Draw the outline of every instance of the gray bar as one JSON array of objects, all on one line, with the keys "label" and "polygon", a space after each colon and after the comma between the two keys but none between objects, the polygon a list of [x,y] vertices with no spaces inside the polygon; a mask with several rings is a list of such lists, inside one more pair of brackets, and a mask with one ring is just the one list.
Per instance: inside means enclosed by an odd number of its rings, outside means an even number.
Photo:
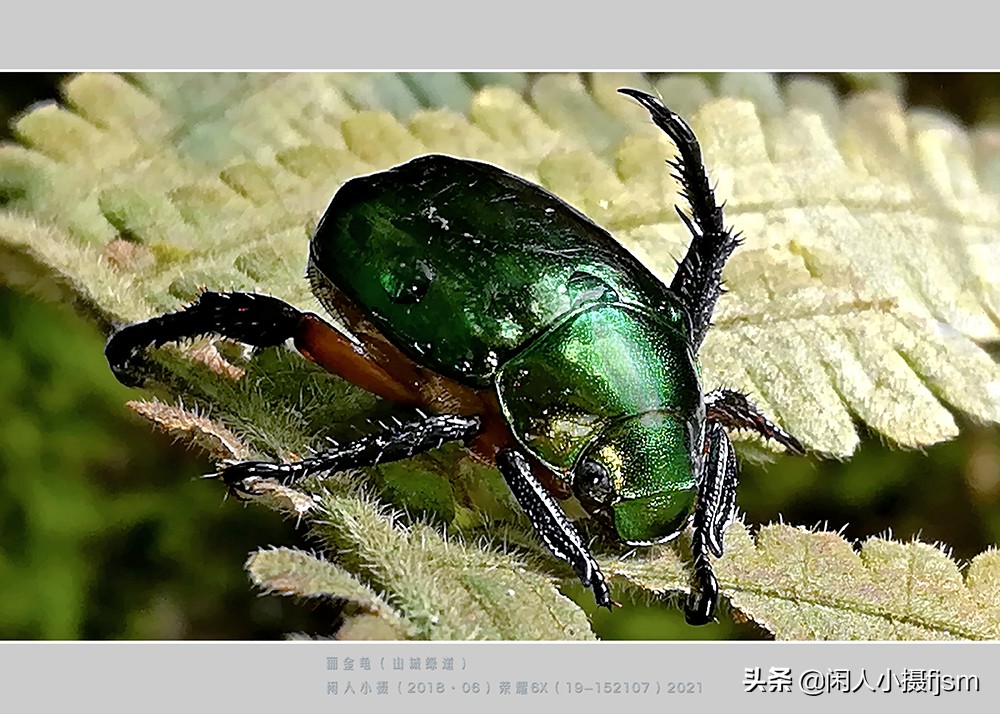
[{"label": "gray bar", "polygon": [[323,3],[289,0],[261,11],[244,5],[175,0],[168,4],[151,4],[139,14],[127,0],[91,0],[85,3],[6,3],[2,15],[5,32],[0,65],[36,69],[199,69],[538,70],[693,70],[784,69],[788,70],[953,69],[997,68],[997,6],[982,1],[954,0],[938,7],[846,0],[827,6],[785,0],[751,3],[723,0],[711,3],[653,3],[628,0],[599,4],[553,3],[519,0],[475,7],[466,2],[436,0],[414,3]]},{"label": "gray bar", "polygon": [[390,643],[297,641],[264,643],[0,643],[0,667],[5,701],[14,704],[10,711],[54,711],[56,707],[99,702],[103,711],[130,711],[153,704],[157,710],[196,705],[200,711],[213,704],[248,707],[250,711],[287,711],[296,706],[344,711],[363,706],[365,714],[401,711],[400,706],[486,705],[492,708],[517,706],[517,712],[552,711],[553,706],[639,707],[635,711],[671,711],[679,707],[759,703],[771,710],[801,711],[807,700],[823,701],[821,708],[850,706],[873,707],[877,701],[906,705],[908,714],[941,706],[944,699],[962,705],[976,701],[978,712],[997,699],[994,682],[1000,656],[999,643],[610,643]]}]

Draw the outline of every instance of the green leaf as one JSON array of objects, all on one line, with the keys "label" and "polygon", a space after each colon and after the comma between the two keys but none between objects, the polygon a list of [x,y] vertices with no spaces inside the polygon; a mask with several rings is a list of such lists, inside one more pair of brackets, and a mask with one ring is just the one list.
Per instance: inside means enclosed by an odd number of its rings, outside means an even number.
[{"label": "green leaf", "polygon": [[[726,268],[727,288],[701,356],[706,387],[741,388],[815,452],[847,457],[858,446],[857,419],[899,445],[919,448],[957,434],[952,408],[989,423],[1000,421],[1000,368],[976,342],[1000,339],[1000,131],[969,131],[945,118],[902,108],[892,82],[842,101],[821,81],[800,78],[781,88],[770,75],[740,74],[708,81],[692,75],[650,80],[640,75],[297,74],[79,75],[65,85],[65,104],[32,110],[14,126],[20,145],[0,145],[0,276],[11,282],[74,304],[106,327],[175,309],[203,287],[267,291],[307,310],[320,311],[303,278],[309,236],[331,195],[345,180],[433,150],[491,161],[540,182],[610,229],[652,269],[668,280],[690,237],[674,211],[678,191],[663,162],[674,150],[642,110],[614,92],[621,85],[655,90],[691,121],[730,224],[746,238]],[[300,493],[275,487],[266,501],[313,524],[345,579],[339,587],[358,603],[357,584],[370,588],[421,637],[584,637],[582,616],[550,584],[567,572],[539,549],[496,472],[473,465],[453,448],[360,476],[363,492],[316,482]],[[329,437],[346,438],[394,410],[287,352],[267,349],[248,362],[228,345],[205,342],[157,350],[158,378],[142,412],[173,432],[185,432],[215,452],[294,460]],[[855,610],[833,608],[837,627],[794,629],[775,602],[808,607],[794,581],[778,599],[763,586],[781,570],[780,560],[737,578],[729,554],[718,564],[724,589],[741,611],[783,636],[851,636]],[[681,550],[660,549],[646,587],[681,592],[689,583]],[[987,632],[959,607],[913,625],[970,638]],[[485,523],[527,561],[471,541]],[[643,583],[636,560],[605,560],[605,568],[634,583]],[[894,601],[883,614],[888,622],[910,623],[909,606]],[[372,503],[375,497],[409,513],[392,519]],[[740,553],[739,529],[732,529],[727,548]],[[448,575],[437,582],[430,575],[434,562]]]},{"label": "green leaf", "polygon": [[345,601],[345,620],[337,630],[347,627],[356,628],[358,620],[364,621],[367,629],[374,630],[377,626],[383,635],[376,639],[404,639],[412,632],[412,627],[402,618],[376,593],[355,579],[350,573],[327,561],[301,551],[285,548],[276,548],[257,551],[249,557],[246,566],[252,580],[256,585],[271,593],[309,598],[331,597]]},{"label": "green leaf", "polygon": [[381,508],[367,500],[327,493],[322,501],[322,514],[315,530],[346,567],[392,595],[386,595],[416,630],[414,637],[432,639],[593,639],[586,616],[574,603],[558,593],[550,579],[512,555],[501,552],[502,544],[485,541],[472,545],[421,523],[405,525],[395,515],[388,518]]},{"label": "green leaf", "polygon": [[[971,562],[964,579],[957,564],[938,547],[918,542],[902,543],[875,537],[863,542],[858,553],[837,532],[815,532],[776,523],[765,527],[752,539],[743,524],[736,524],[726,533],[726,555],[717,561],[716,570],[722,592],[731,599],[732,607],[782,639],[893,640],[956,639],[1000,639],[1000,550],[984,551]],[[674,551],[666,550],[627,560],[607,563],[604,568],[637,586],[656,591],[676,591],[686,587],[686,571]]]}]

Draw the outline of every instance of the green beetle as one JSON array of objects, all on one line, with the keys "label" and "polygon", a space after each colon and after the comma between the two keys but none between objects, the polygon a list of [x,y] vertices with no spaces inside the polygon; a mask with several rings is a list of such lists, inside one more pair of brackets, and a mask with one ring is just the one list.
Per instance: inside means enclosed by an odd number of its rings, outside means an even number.
[{"label": "green beetle", "polygon": [[311,240],[308,276],[315,294],[348,334],[275,298],[259,294],[206,292],[184,310],[121,327],[109,339],[105,352],[113,372],[126,384],[140,384],[143,348],[211,333],[263,348],[292,339],[300,353],[380,397],[417,408],[418,418],[290,464],[246,462],[225,466],[220,475],[232,489],[252,494],[254,478],[275,478],[287,484],[310,474],[361,467],[407,457],[454,440],[464,441],[477,458],[497,466],[540,537],[553,554],[568,562],[603,607],[614,604],[600,568],[558,501],[573,496],[620,541],[641,546],[668,541],[692,521],[695,580],[684,612],[692,625],[713,619],[719,592],[708,555],[721,556],[723,534],[735,511],[736,459],[726,428],[751,429],[800,453],[800,443],[766,418],[741,394],[723,389],[703,395],[695,359],[721,290],[721,270],[739,240],[725,227],[703,166],[698,141],[686,123],[649,94],[626,88],[677,145],[680,157],[672,163],[691,208],[691,217],[680,214],[694,238],[669,287],[663,284],[603,229],[544,189],[492,165],[443,155],[422,156],[389,170],[350,180],[337,191]]}]

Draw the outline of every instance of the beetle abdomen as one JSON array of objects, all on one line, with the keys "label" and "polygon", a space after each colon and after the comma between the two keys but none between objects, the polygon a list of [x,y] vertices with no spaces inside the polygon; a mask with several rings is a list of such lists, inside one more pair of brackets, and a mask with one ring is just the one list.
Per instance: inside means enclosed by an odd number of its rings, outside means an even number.
[{"label": "beetle abdomen", "polygon": [[558,322],[560,318],[588,303],[619,300],[645,305],[686,329],[677,298],[604,230],[546,190],[491,165],[442,155],[422,156],[393,169],[350,180],[336,193],[312,241],[311,266],[369,316],[378,329],[412,359],[446,376],[479,387],[489,386],[496,370],[536,336]]},{"label": "beetle abdomen", "polygon": [[663,316],[649,309],[624,303],[590,304],[539,336],[500,368],[496,383],[500,402],[514,435],[541,460],[554,469],[565,472],[600,433],[623,418],[655,411],[677,414],[683,422],[698,416],[703,406],[693,355],[685,335]]}]

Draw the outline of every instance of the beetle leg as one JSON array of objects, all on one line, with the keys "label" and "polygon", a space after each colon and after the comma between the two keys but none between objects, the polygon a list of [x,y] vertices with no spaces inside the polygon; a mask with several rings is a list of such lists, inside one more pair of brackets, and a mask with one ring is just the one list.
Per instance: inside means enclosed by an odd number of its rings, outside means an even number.
[{"label": "beetle leg", "polygon": [[[738,464],[733,446],[723,426],[718,423],[710,423],[706,425],[705,448],[705,464],[701,481],[699,485],[699,505],[703,512],[703,523],[706,527],[705,535],[707,547],[715,557],[721,557],[723,553],[723,535],[735,516]],[[698,524],[698,516],[696,515],[696,528]]]},{"label": "beetle leg", "polygon": [[555,499],[533,474],[528,459],[516,449],[507,448],[497,454],[497,466],[522,509],[526,513],[536,532],[553,555],[570,564],[583,584],[593,592],[598,605],[611,609],[616,603],[611,599],[609,589],[596,561],[583,541],[579,533]]},{"label": "beetle leg", "polygon": [[722,291],[721,278],[723,266],[740,241],[738,235],[734,235],[724,226],[722,206],[718,205],[703,163],[700,145],[694,133],[683,119],[650,94],[633,89],[619,89],[620,92],[633,98],[649,111],[654,124],[664,131],[677,146],[680,158],[668,162],[675,171],[674,178],[682,185],[680,195],[688,202],[691,212],[690,219],[678,210],[681,218],[692,234],[692,241],[670,284],[670,290],[680,298],[692,321],[692,342],[696,350],[700,346],[709,327],[716,303]]},{"label": "beetle leg", "polygon": [[742,393],[725,389],[716,389],[705,396],[706,418],[709,422],[717,422],[730,429],[745,429],[753,431],[784,446],[788,451],[798,454],[805,454],[805,449],[797,439],[772,422]]},{"label": "beetle leg", "polygon": [[316,454],[293,463],[278,463],[258,461],[247,461],[230,464],[220,471],[219,476],[233,492],[254,495],[254,489],[245,482],[251,478],[271,478],[287,485],[314,474],[326,472],[339,472],[347,469],[368,467],[399,460],[437,448],[449,441],[469,441],[481,431],[481,419],[475,416],[433,415],[414,422],[404,423]]},{"label": "beetle leg", "polygon": [[706,426],[705,445],[705,457],[693,522],[692,552],[694,563],[695,581],[685,607],[685,616],[688,623],[694,625],[705,624],[713,620],[718,599],[718,584],[709,559],[709,552],[718,558],[723,555],[723,537],[726,529],[735,516],[735,502],[737,482],[737,461],[733,446],[722,424],[710,421]]},{"label": "beetle leg", "polygon": [[303,313],[284,302],[269,296],[251,293],[222,293],[205,291],[194,303],[182,310],[121,327],[110,336],[105,348],[105,355],[113,372],[120,382],[128,386],[140,386],[143,363],[141,352],[148,347],[157,347],[169,342],[175,342],[210,334],[216,334],[258,347],[274,346],[282,343],[292,336]]},{"label": "beetle leg", "polygon": [[361,346],[314,314],[304,312],[277,298],[255,293],[205,291],[190,305],[179,311],[123,326],[111,335],[105,347],[105,355],[114,374],[125,386],[141,386],[143,366],[142,350],[205,335],[216,335],[256,347],[272,347],[291,339],[302,354],[335,374],[368,391],[397,403],[413,406],[423,404],[419,390],[413,385],[399,380],[374,361]]}]

